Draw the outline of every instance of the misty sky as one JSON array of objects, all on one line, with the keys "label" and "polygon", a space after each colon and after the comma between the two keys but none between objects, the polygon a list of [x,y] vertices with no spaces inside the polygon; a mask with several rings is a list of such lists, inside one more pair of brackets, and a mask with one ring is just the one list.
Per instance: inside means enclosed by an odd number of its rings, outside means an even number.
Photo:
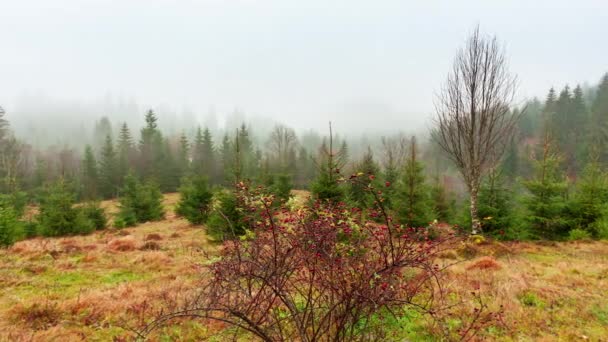
[{"label": "misty sky", "polygon": [[167,106],[179,111],[186,109],[205,114],[212,105],[218,113],[230,112],[237,108],[254,115],[271,117],[300,128],[324,127],[329,118],[354,131],[383,127],[402,129],[423,124],[431,114],[433,97],[447,73],[456,50],[477,23],[484,32],[495,34],[506,44],[512,71],[519,75],[521,98],[544,95],[549,87],[586,81],[593,85],[608,68],[608,1],[601,0],[429,1],[234,0],[164,1],[0,0],[0,104],[10,112],[17,109],[22,94],[40,94],[64,101],[90,101],[110,95],[135,100],[142,108]]}]

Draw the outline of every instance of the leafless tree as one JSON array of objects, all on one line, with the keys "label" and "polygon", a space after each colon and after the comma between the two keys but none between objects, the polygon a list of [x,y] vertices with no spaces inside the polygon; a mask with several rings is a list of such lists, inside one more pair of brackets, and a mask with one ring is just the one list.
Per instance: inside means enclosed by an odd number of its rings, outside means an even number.
[{"label": "leafless tree", "polygon": [[287,127],[283,125],[276,125],[272,131],[270,137],[269,147],[274,155],[274,158],[280,167],[283,168],[287,166],[290,152],[295,151],[297,139],[295,131],[291,128]]},{"label": "leafless tree", "polygon": [[406,136],[401,133],[395,136],[385,137],[386,136],[381,137],[382,149],[382,164],[385,170],[395,170],[399,169],[403,166],[407,153],[407,146],[408,144]]},{"label": "leafless tree", "polygon": [[458,51],[454,61],[452,70],[436,99],[436,119],[437,127],[433,134],[435,140],[454,162],[463,177],[470,195],[470,210],[472,221],[472,233],[476,234],[482,231],[477,211],[478,190],[483,176],[503,154],[506,143],[512,134],[519,115],[515,114],[510,110],[517,88],[517,78],[509,72],[504,50],[499,44],[496,38],[481,35],[478,26],[469,38],[464,48]]}]

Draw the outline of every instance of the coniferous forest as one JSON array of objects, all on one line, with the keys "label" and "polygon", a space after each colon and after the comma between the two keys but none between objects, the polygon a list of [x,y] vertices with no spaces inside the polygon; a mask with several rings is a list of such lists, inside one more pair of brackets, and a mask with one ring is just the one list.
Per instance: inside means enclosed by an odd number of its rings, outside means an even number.
[{"label": "coniferous forest", "polygon": [[508,45],[479,25],[471,29],[448,60],[445,77],[436,86],[428,125],[355,132],[349,122],[363,119],[352,113],[346,121],[321,116],[316,129],[287,125],[288,119],[262,119],[244,112],[218,113],[225,120],[201,120],[198,114],[178,115],[167,106],[141,108],[130,103],[124,113],[101,113],[90,120],[73,115],[73,123],[49,109],[41,110],[37,121],[19,106],[0,106],[0,328],[0,341],[225,341],[494,341],[605,340],[608,336],[608,142],[608,69],[570,84],[565,81],[532,96],[519,95],[527,79],[515,73]]},{"label": "coniferous forest", "polygon": [[[332,132],[306,132],[307,136],[298,135],[294,129],[281,124],[275,125],[268,136],[254,135],[255,128],[243,121],[234,131],[212,133],[208,128],[197,126],[190,135],[184,132],[171,135],[161,132],[155,111],[149,110],[144,114],[145,126],[131,128],[124,122],[113,123],[103,116],[95,123],[91,143],[80,146],[52,146],[36,149],[11,133],[9,115],[2,110],[2,200],[11,208],[6,215],[21,217],[27,205],[42,205],[60,198],[63,205],[85,203],[94,206],[102,200],[117,199],[123,205],[117,220],[120,225],[131,225],[151,219],[160,219],[164,216],[153,208],[163,193],[180,192],[186,199],[190,196],[217,197],[234,190],[234,184],[244,182],[254,187],[262,187],[282,203],[289,202],[291,189],[310,191],[312,199],[342,202],[352,207],[369,208],[374,200],[365,189],[371,185],[387,184],[383,199],[399,220],[409,226],[424,226],[435,220],[455,224],[465,229],[471,224],[467,194],[449,157],[432,138],[417,139],[402,133],[378,137],[366,147],[353,152],[348,145],[363,146],[355,137],[342,137]],[[606,194],[608,190],[606,170],[608,143],[608,74],[604,74],[595,85],[584,90],[580,85],[551,88],[542,99],[535,98],[509,110],[518,120],[512,136],[504,147],[504,155],[483,178],[479,190],[479,213],[483,233],[501,240],[559,240],[608,237]],[[71,220],[62,221],[67,226],[64,234],[48,227],[40,215],[14,223],[21,228],[3,234],[5,246],[24,237],[86,233],[90,231],[87,224],[73,230]],[[189,220],[197,225],[210,218],[208,203],[197,217]],[[362,174],[374,176],[362,183],[350,184],[343,179]],[[138,217],[134,202],[150,207]],[[184,213],[194,209],[186,203],[180,203]],[[73,220],[83,220],[82,214],[74,213]],[[189,205],[196,208],[198,199]],[[48,209],[63,211],[59,206]]]}]

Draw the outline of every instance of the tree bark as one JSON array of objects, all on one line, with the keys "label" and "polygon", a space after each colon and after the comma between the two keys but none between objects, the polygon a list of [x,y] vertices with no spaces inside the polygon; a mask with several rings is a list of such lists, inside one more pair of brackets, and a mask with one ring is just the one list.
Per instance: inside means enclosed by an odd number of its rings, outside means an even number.
[{"label": "tree bark", "polygon": [[481,224],[478,215],[478,209],[477,205],[478,195],[478,189],[477,187],[473,187],[470,192],[470,211],[472,223],[471,229],[471,234],[474,235],[481,233]]}]

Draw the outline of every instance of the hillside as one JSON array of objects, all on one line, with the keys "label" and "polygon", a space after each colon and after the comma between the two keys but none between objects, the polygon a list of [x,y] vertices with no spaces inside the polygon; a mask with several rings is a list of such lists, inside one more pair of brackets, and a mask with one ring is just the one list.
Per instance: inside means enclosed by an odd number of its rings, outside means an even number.
[{"label": "hillside", "polygon": [[[194,288],[202,272],[201,266],[218,247],[208,241],[202,228],[190,226],[186,221],[175,217],[172,208],[178,198],[177,194],[167,194],[164,203],[169,210],[165,221],[146,223],[133,228],[97,232],[91,235],[62,238],[38,238],[20,242],[7,250],[0,250],[0,341],[102,341],[128,339],[134,337],[126,328],[150,317],[156,309],[175,301],[175,297],[189,292]],[[504,327],[488,330],[484,339],[501,340],[537,340],[544,341],[585,339],[595,341],[605,340],[608,335],[608,304],[605,299],[608,288],[608,242],[554,243],[549,244],[521,243],[504,244],[486,243],[467,249],[465,253],[446,254],[445,259],[464,260],[450,270],[448,285],[464,293],[479,288],[492,309],[504,306]],[[222,326],[214,322],[181,322],[165,328],[155,336],[160,340],[201,340],[218,333]],[[111,213],[117,204],[109,201],[103,204]],[[461,255],[469,255],[466,261]]]}]

